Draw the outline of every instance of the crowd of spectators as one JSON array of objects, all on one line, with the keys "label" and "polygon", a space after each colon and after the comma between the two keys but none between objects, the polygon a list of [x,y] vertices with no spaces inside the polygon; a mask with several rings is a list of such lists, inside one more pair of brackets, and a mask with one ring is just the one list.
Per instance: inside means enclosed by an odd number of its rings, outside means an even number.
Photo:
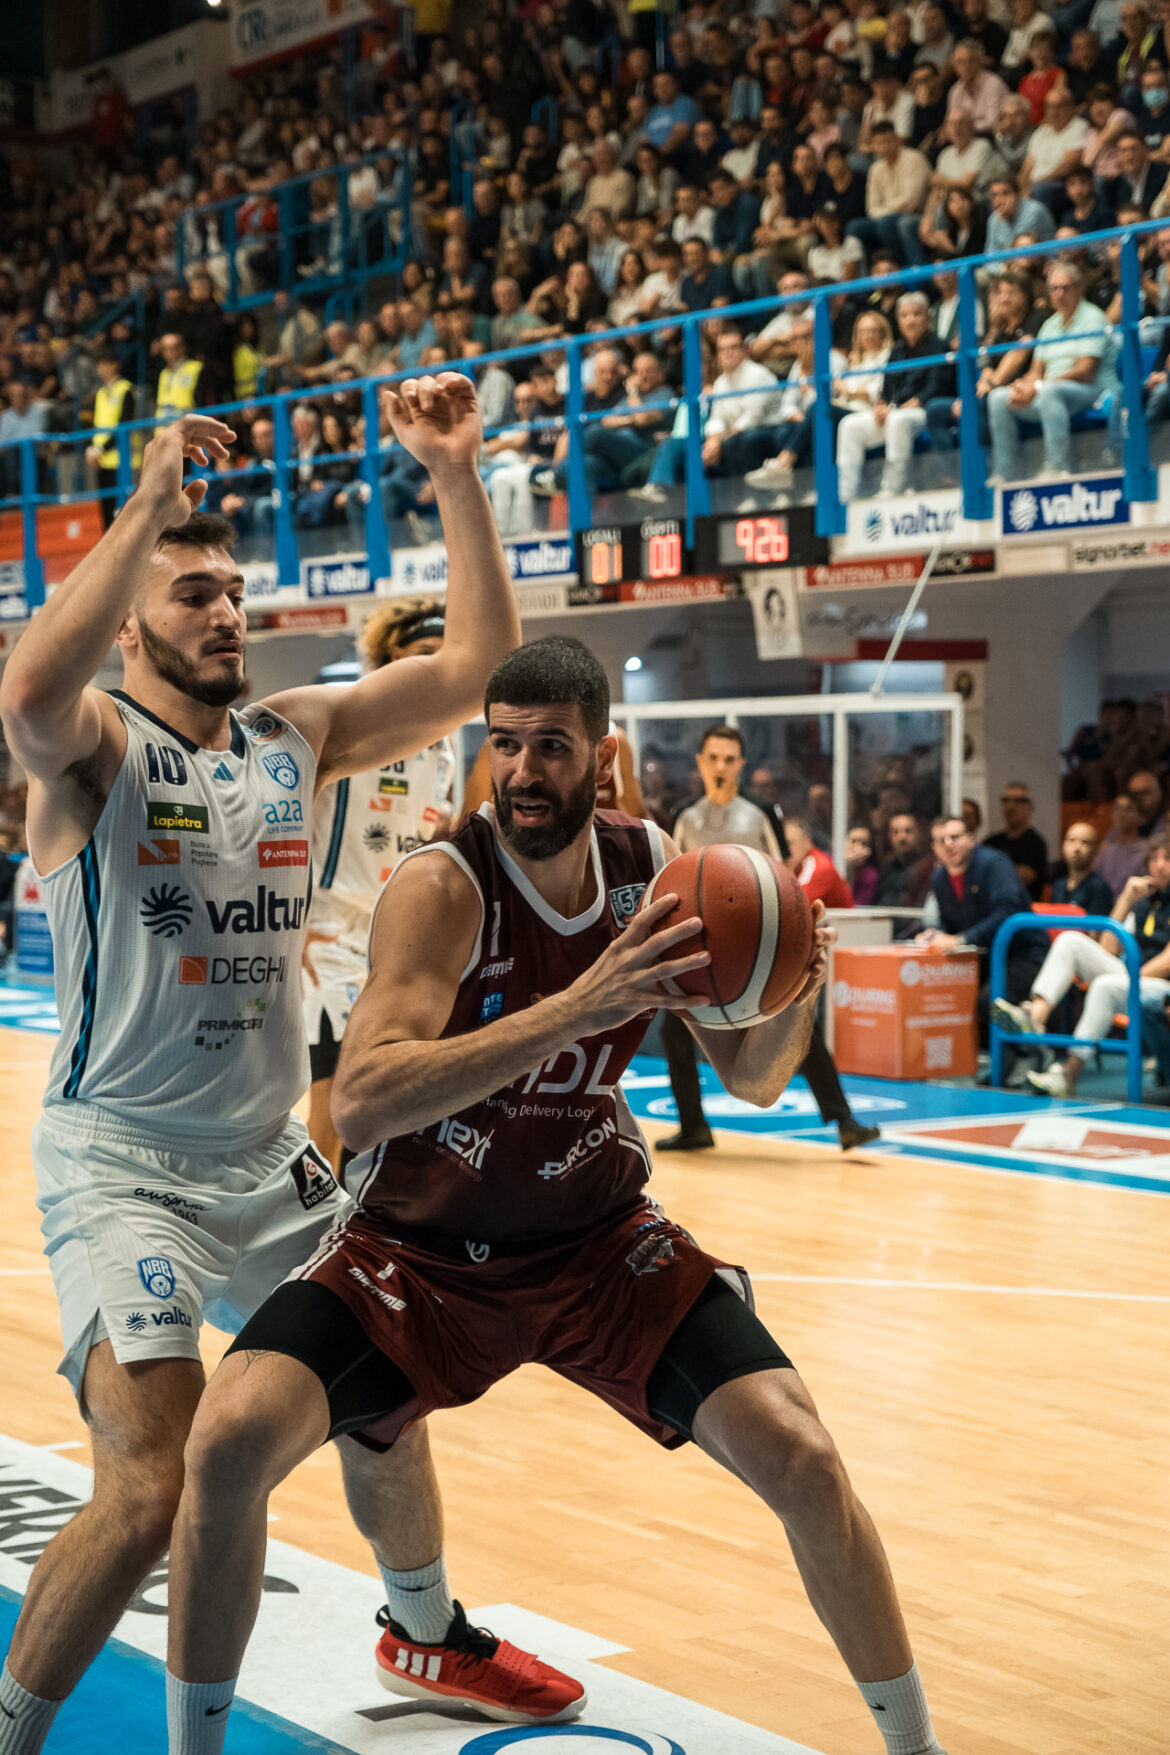
[{"label": "crowd of spectators", "polygon": [[[959,326],[955,257],[1055,238],[1068,246],[1043,270],[1023,259],[981,276],[979,325],[987,342],[1020,346],[985,358],[979,377],[979,417],[997,475],[1018,472],[1020,435],[1040,425],[1046,469],[1067,470],[1072,418],[1096,408],[1120,437],[1115,340],[1106,330],[1119,311],[1119,251],[1083,243],[1083,236],[1123,220],[1170,215],[1170,1],[1038,0],[758,0],[750,7],[696,0],[671,19],[659,67],[654,15],[607,0],[491,0],[464,29],[416,37],[410,56],[388,28],[370,27],[344,76],[339,50],[240,81],[238,101],[186,135],[178,106],[139,137],[111,81],[102,82],[91,141],[55,179],[30,159],[0,169],[0,440],[66,430],[92,411],[105,371],[136,413],[222,400],[300,386],[352,446],[362,410],[344,381],[531,342],[534,365],[483,371],[493,440],[502,440],[533,403],[553,423],[564,388],[558,340],[609,326],[709,309],[704,467],[782,491],[811,457],[809,315],[798,305],[732,326],[717,310],[736,301],[835,283],[833,410],[844,497],[860,494],[867,457],[880,453],[882,491],[901,491],[918,434],[929,431],[934,480],[952,477],[958,408],[953,367],[926,361],[954,350]],[[591,429],[590,484],[664,499],[682,469],[678,330],[589,357],[590,394],[634,407]],[[561,433],[543,425],[486,456],[514,521],[563,482]],[[333,322],[298,287],[341,268],[343,206],[375,268],[404,244],[406,268],[370,278],[365,319]],[[324,475],[310,460],[333,442],[306,431],[298,440],[298,521],[343,523],[360,499],[355,470]],[[1141,239],[1145,314],[1170,315],[1170,229]],[[242,292],[269,296],[249,314],[224,314],[231,269],[221,200],[237,199],[234,271]],[[426,514],[400,457],[387,462],[387,509]],[[1170,412],[1164,342],[1145,392],[1151,416]],[[933,279],[909,293],[897,283],[907,265],[934,266]],[[263,466],[244,417],[238,465]],[[407,235],[398,201],[407,159],[413,192]],[[92,486],[113,456],[98,443],[88,461]],[[885,287],[851,297],[849,281],[882,275]],[[470,188],[452,185],[452,141]],[[537,362],[558,380],[555,399],[543,390]]]}]

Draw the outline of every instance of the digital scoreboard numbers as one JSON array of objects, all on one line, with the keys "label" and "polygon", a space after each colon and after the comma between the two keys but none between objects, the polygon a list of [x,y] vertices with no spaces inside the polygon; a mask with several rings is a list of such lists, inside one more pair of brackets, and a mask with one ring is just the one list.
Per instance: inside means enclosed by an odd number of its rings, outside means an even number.
[{"label": "digital scoreboard numbers", "polygon": [[734,522],[720,521],[719,564],[761,567],[781,566],[787,562],[789,555],[788,520],[782,515],[760,515],[736,518]]},{"label": "digital scoreboard numbers", "polygon": [[619,583],[625,576],[623,568],[623,529],[618,527],[585,530],[579,537],[580,547],[578,573],[582,583],[599,587]]},{"label": "digital scoreboard numbers", "polygon": [[687,571],[684,525],[678,520],[646,519],[639,528],[639,577],[655,581],[679,578]]}]

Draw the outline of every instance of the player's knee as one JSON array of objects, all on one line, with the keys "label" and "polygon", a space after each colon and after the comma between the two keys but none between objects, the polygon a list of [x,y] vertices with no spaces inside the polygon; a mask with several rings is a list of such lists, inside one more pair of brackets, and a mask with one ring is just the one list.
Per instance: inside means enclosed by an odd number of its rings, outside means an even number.
[{"label": "player's knee", "polygon": [[122,1533],[124,1540],[147,1558],[159,1556],[168,1548],[184,1482],[182,1452],[136,1458],[131,1468],[111,1473],[99,1468],[95,1477],[94,1504],[112,1515],[107,1521]]},{"label": "player's knee", "polygon": [[194,1421],[185,1452],[186,1485],[201,1498],[219,1503],[265,1495],[284,1475],[279,1463],[281,1445],[269,1422],[235,1396],[216,1399],[209,1394]]},{"label": "player's knee", "polygon": [[845,1469],[833,1440],[823,1426],[817,1424],[794,1433],[787,1432],[777,1446],[770,1501],[785,1522],[825,1527],[844,1519],[850,1491]]}]

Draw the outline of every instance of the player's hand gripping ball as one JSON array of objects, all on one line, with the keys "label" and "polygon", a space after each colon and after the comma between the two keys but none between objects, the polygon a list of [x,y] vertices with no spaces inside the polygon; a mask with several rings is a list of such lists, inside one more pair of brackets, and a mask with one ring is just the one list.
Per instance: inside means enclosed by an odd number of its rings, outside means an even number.
[{"label": "player's hand gripping ball", "polygon": [[785,864],[753,850],[737,845],[716,845],[678,855],[656,874],[644,893],[640,908],[648,907],[657,892],[678,894],[678,906],[657,925],[656,931],[694,915],[703,920],[703,932],[675,947],[669,955],[683,958],[702,948],[710,952],[711,964],[661,985],[675,995],[693,994],[697,1002],[689,1014],[698,1025],[718,1029],[747,1028],[777,1014],[795,998],[807,979],[813,948],[813,917],[805,892]]}]

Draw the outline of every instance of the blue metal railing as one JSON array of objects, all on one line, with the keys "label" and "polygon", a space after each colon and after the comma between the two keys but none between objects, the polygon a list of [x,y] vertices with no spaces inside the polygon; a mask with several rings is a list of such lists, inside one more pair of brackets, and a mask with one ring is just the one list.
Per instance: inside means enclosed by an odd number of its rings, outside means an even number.
[{"label": "blue metal railing", "polygon": [[[937,270],[929,265],[901,270],[889,278],[867,277],[846,284],[701,310],[557,340],[554,345],[567,361],[566,423],[579,436],[586,425],[584,355],[601,340],[652,339],[666,331],[682,332],[683,401],[687,408],[684,475],[688,540],[693,536],[693,519],[711,511],[711,492],[702,462],[703,384],[702,325],[731,318],[750,330],[791,304],[809,308],[813,329],[814,436],[813,465],[817,533],[830,536],[844,531],[846,510],[839,496],[832,413],[831,300],[845,291],[854,296],[896,285],[906,291],[930,281]],[[1068,245],[1055,241],[947,264],[959,274],[959,340],[953,354],[933,356],[958,371],[960,411],[958,427],[963,516],[976,521],[990,519],[993,507],[986,456],[980,441],[974,388],[979,360],[989,351],[976,337],[976,272],[1000,264],[1057,255]],[[1142,407],[1141,325],[1143,318],[1137,243],[1143,235],[1165,230],[1164,222],[1153,221],[1079,238],[1077,249],[1095,251],[1114,238],[1121,241],[1120,385],[1123,403],[1130,416],[1124,438],[1124,486],[1130,501],[1156,500],[1156,473],[1150,465],[1146,422],[1134,416]],[[35,493],[37,447],[87,444],[92,434],[83,431],[18,442],[27,448],[28,464],[22,463],[21,494],[0,504],[24,508],[25,556],[35,562],[35,505],[61,497]],[[366,413],[365,479],[376,479],[383,455],[375,413],[377,387],[416,375],[409,370],[346,384],[347,390],[361,392]],[[582,446],[573,444],[567,458],[568,519],[571,531],[587,528],[593,517]],[[247,403],[220,404],[215,411],[229,416],[245,406],[267,408],[275,420],[278,445],[288,452],[288,416],[292,403],[330,392],[311,388],[254,397]],[[280,582],[296,582],[296,547],[286,495],[280,495],[275,519]],[[548,346],[529,343],[448,364],[473,376],[490,363],[528,365]],[[374,576],[386,574],[386,534],[377,493],[367,509],[366,537]],[[155,424],[147,418],[117,430],[125,462],[115,493],[120,501],[130,486],[129,433]],[[31,604],[38,601],[38,567],[27,568]],[[918,360],[892,366],[893,373],[923,364]],[[779,381],[764,393],[779,392]]]},{"label": "blue metal railing", "polygon": [[[200,263],[222,260],[224,270],[212,276],[224,287],[222,307],[231,313],[271,302],[274,286],[258,291],[241,291],[240,255],[253,251],[275,257],[279,288],[304,295],[325,293],[377,274],[399,272],[406,261],[411,241],[410,217],[412,177],[409,155],[398,148],[389,148],[299,175],[273,186],[269,193],[277,202],[279,224],[275,233],[239,234],[238,211],[256,195],[248,193],[185,209],[175,224],[176,270],[181,282]],[[359,171],[390,165],[393,170],[371,207],[352,208],[349,194],[350,178]],[[319,180],[331,181],[336,190],[336,212],[325,218],[313,218],[308,201],[310,185]],[[218,246],[204,253],[193,247],[200,225],[212,224]],[[313,262],[297,261],[307,250],[316,250]],[[324,258],[324,268],[312,273],[316,261]],[[394,212],[400,216],[397,227],[388,222]]]},{"label": "blue metal railing", "polygon": [[[989,1034],[991,1064],[989,1077],[993,1086],[1002,1085],[1004,1042],[1020,1046],[1075,1047],[1081,1050],[1096,1048],[1101,1052],[1126,1054],[1128,1102],[1140,1105],[1142,1093],[1142,1025],[1140,987],[1141,971],[1140,951],[1135,937],[1124,926],[1107,916],[1089,915],[1066,919],[1034,913],[1018,913],[1009,917],[1000,927],[992,944],[989,995],[992,1011]],[[1094,1040],[1065,1034],[1043,1033],[1022,1035],[1007,1033],[994,1020],[994,1001],[1005,996],[1008,945],[1019,931],[1109,931],[1119,940],[1129,977],[1129,990],[1126,1041],[1103,1039]]]}]

